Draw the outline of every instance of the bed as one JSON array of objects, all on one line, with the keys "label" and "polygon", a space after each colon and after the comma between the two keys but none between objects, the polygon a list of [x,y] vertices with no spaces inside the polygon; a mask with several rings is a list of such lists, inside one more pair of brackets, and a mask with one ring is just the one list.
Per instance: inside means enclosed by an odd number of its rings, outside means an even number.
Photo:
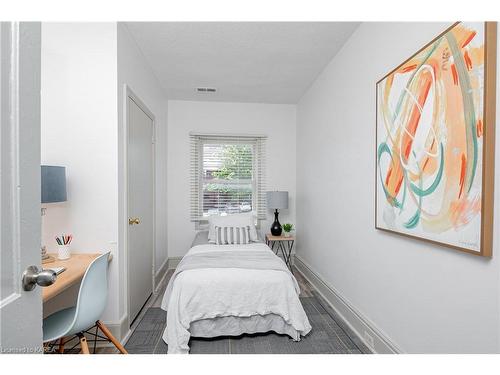
[{"label": "bed", "polygon": [[191,336],[205,338],[221,336],[238,336],[245,333],[274,332],[287,335],[296,341],[310,332],[311,326],[299,299],[300,291],[296,280],[283,261],[275,255],[263,241],[237,245],[216,245],[208,242],[208,230],[197,234],[190,249],[179,264],[166,289],[161,306],[167,313],[167,324],[162,338],[168,345],[168,354],[177,353],[184,354],[189,352],[189,340]]}]

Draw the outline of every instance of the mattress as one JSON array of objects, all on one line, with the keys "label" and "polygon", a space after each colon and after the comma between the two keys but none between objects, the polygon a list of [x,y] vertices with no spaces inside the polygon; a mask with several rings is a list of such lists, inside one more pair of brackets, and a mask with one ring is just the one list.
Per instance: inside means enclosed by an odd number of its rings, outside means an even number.
[{"label": "mattress", "polygon": [[270,332],[274,332],[287,335],[295,341],[300,340],[300,334],[289,324],[287,324],[281,316],[274,314],[269,314],[265,315],[256,315],[248,317],[240,317],[232,316],[198,320],[190,324],[190,332],[192,337],[203,338],[207,338],[223,336],[239,336],[243,334],[248,334]]}]

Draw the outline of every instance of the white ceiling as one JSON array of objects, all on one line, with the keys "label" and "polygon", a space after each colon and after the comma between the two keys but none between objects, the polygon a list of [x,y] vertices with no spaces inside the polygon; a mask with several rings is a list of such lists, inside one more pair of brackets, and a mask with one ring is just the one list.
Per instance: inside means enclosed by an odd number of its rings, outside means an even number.
[{"label": "white ceiling", "polygon": [[[358,25],[358,23],[334,22],[295,22],[291,23],[273,22],[127,22],[126,25],[166,92],[169,99],[272,103],[296,103],[331,59],[336,54]],[[217,87],[217,94],[204,94],[196,93],[195,88],[200,86]]]}]

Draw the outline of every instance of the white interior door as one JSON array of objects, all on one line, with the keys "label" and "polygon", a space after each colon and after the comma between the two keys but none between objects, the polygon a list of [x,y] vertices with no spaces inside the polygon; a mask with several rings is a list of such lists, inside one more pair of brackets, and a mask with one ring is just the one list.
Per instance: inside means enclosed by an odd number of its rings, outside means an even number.
[{"label": "white interior door", "polygon": [[133,322],[146,302],[153,292],[153,259],[154,237],[154,119],[152,115],[137,99],[127,96],[128,106],[128,144],[127,148],[128,168],[127,174],[128,184],[128,216],[129,220],[128,231],[128,279],[129,301],[129,321]]},{"label": "white interior door", "polygon": [[21,281],[22,273],[30,265],[41,266],[40,244],[41,240],[40,193],[40,62],[41,32],[40,23],[15,23],[1,22],[0,27],[0,38],[1,42],[0,55],[0,109],[1,115],[0,138],[0,263],[1,270],[0,305],[0,353],[25,353],[42,352],[42,309],[41,288],[37,287],[31,291],[24,291]]}]

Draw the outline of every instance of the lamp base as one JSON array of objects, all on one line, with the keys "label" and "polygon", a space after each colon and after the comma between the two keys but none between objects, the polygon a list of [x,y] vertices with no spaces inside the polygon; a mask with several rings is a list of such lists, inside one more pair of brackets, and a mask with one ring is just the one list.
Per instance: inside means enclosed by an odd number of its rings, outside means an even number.
[{"label": "lamp base", "polygon": [[282,232],[282,227],[280,223],[279,222],[278,217],[279,213],[277,209],[276,208],[274,215],[275,215],[275,219],[271,227],[271,234],[274,236],[281,236]]}]

